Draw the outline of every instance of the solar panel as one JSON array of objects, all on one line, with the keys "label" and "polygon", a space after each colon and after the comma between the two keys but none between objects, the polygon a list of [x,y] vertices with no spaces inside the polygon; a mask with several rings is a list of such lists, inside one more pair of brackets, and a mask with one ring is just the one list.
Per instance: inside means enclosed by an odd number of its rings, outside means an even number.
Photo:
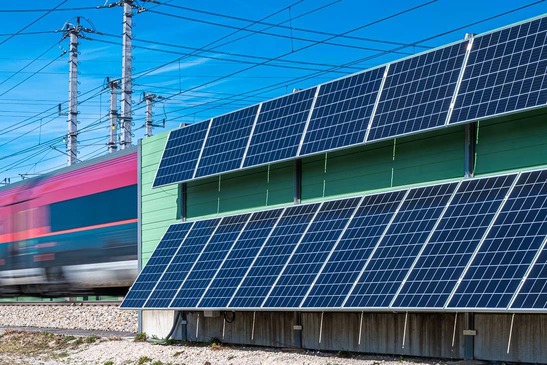
[{"label": "solar panel", "polygon": [[182,244],[181,247],[171,261],[157,285],[151,293],[148,299],[144,305],[147,308],[167,308],[169,304],[174,297],[178,289],[191,269],[194,263],[199,257],[206,246],[209,238],[214,232],[219,223],[220,219],[212,219],[208,220],[200,221],[195,222],[193,227]]},{"label": "solar panel", "polygon": [[396,62],[390,65],[389,70],[367,140],[368,141],[376,140],[445,125],[450,104],[452,100],[466,51],[466,42],[463,42]]},{"label": "solar panel", "polygon": [[180,287],[174,299],[170,305],[170,308],[188,308],[195,307],[202,296],[227,255],[241,233],[250,216],[249,214],[226,217],[222,219],[214,234],[210,239],[207,245]]},{"label": "solar panel", "polygon": [[364,199],[351,222],[317,279],[311,290],[302,304],[302,307],[313,308],[329,308],[340,307],[371,253],[374,246],[385,230],[404,196],[407,191],[398,191],[389,193],[367,196]]},{"label": "solar panel", "polygon": [[157,172],[154,182],[153,187],[157,187],[187,180],[192,179],[196,165],[202,149],[209,125],[208,121],[190,125],[170,132]]},{"label": "solar panel", "polygon": [[179,248],[185,237],[193,225],[191,224],[175,224],[170,226],[150,258],[148,262],[139,275],[121,304],[121,308],[142,308],[148,297],[151,291],[155,286],[170,262],[173,256]]},{"label": "solar panel", "polygon": [[496,177],[463,181],[440,222],[416,263],[394,302],[392,307],[407,308],[442,308],[492,220],[515,179],[516,175]]},{"label": "solar panel", "polygon": [[509,197],[477,252],[448,305],[449,308],[489,308],[498,309],[507,307],[525,273],[542,244],[547,234],[547,170],[522,173]]},{"label": "solar panel", "polygon": [[199,308],[223,308],[227,306],[229,301],[251,265],[275,224],[279,219],[283,210],[281,209],[276,209],[254,213],[235,245],[230,251],[223,265],[218,272],[216,276],[198,304]]},{"label": "solar panel", "polygon": [[227,307],[236,308],[257,308],[263,302],[282,269],[300,240],[305,231],[311,222],[320,204],[311,204],[309,205],[300,205],[287,208],[274,230],[258,254],[256,258]]},{"label": "solar panel", "polygon": [[542,246],[544,246],[538,258],[538,259],[532,267],[530,272],[516,298],[514,302],[511,306],[511,308],[527,309],[547,309],[547,248],[545,245],[546,237]]},{"label": "solar panel", "polygon": [[547,101],[547,79],[545,75],[547,67],[547,18],[543,18],[528,22],[488,34],[476,37],[469,58],[450,122],[454,123],[474,120],[532,107],[545,105]]},{"label": "solar panel", "polygon": [[243,156],[258,109],[257,105],[251,107],[218,117],[213,119],[204,149],[201,158],[198,163],[198,166],[195,177],[202,177],[240,168]]},{"label": "solar panel", "polygon": [[404,277],[447,204],[457,184],[452,183],[412,189],[402,204],[400,209],[376,249],[371,255],[370,261],[358,279],[354,288],[351,292],[343,306],[357,308],[387,308],[401,283]]},{"label": "solar panel", "polygon": [[362,143],[364,141],[366,132],[372,112],[380,87],[382,78],[386,68],[382,67],[321,85],[319,92],[308,127],[306,131],[300,155],[304,155]]},{"label": "solar panel", "polygon": [[254,166],[290,158],[295,158],[310,111],[316,88],[301,91],[276,99],[263,103],[258,117],[244,163],[244,167]]},{"label": "solar panel", "polygon": [[350,198],[352,199],[337,200],[324,203],[319,210],[316,217],[280,275],[271,292],[261,307],[270,308],[293,308],[298,306],[342,233],[359,203],[362,198]]}]

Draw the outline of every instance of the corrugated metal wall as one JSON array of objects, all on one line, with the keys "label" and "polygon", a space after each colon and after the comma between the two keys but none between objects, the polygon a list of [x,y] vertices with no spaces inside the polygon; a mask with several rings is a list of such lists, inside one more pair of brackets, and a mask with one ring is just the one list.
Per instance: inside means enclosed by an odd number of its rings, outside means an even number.
[{"label": "corrugated metal wall", "polygon": [[478,137],[476,167],[476,175],[529,167],[547,165],[547,110],[537,110],[531,112],[480,122],[478,129]]},{"label": "corrugated metal wall", "polygon": [[152,189],[152,186],[158,165],[164,149],[168,133],[163,133],[143,140],[141,150],[141,185],[142,193],[141,214],[142,260],[143,268],[162,237],[169,225],[177,221],[179,209],[178,202],[178,185],[171,186]]}]

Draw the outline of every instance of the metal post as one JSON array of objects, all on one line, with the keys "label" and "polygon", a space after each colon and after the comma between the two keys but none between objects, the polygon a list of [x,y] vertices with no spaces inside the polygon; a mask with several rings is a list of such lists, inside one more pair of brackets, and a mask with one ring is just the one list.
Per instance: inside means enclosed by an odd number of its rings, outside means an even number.
[{"label": "metal post", "polygon": [[152,131],[153,124],[152,117],[152,107],[153,95],[149,94],[148,93],[145,97],[146,103],[146,120],[145,124],[146,130],[145,136],[147,137],[151,137],[153,132]]},{"label": "metal post", "polygon": [[408,312],[406,312],[405,315],[404,327],[403,331],[402,348],[403,349],[405,348],[406,336],[407,329],[408,317]]},{"label": "metal post", "polygon": [[121,109],[122,128],[121,141],[121,148],[124,149],[130,147],[132,143],[132,34],[133,0],[123,0],[123,35],[122,72],[122,86]]},{"label": "metal post", "polygon": [[108,152],[111,153],[117,151],[117,125],[118,121],[117,100],[117,94],[116,90],[119,89],[119,80],[113,80],[109,82],[110,94],[110,126],[108,148]]},{"label": "metal post", "polygon": [[295,323],[293,326],[293,346],[297,348],[302,348],[302,334],[303,330],[302,321],[302,313],[300,312],[294,312],[294,317]]},{"label": "metal post", "polygon": [[515,313],[513,313],[511,319],[511,323],[510,328],[508,341],[506,353],[509,354],[510,352],[511,338],[512,340],[513,327],[515,315]]},{"label": "metal post", "polygon": [[477,127],[477,123],[471,123],[465,125],[465,154],[464,171],[465,177],[473,177],[474,175],[475,159],[476,143]]},{"label": "metal post", "polygon": [[465,328],[464,333],[464,360],[474,360],[474,337],[476,333],[474,329],[474,313],[464,313],[464,324]]},{"label": "metal post", "polygon": [[301,202],[302,190],[302,159],[298,159],[294,161],[294,204],[300,204]]},{"label": "metal post", "polygon": [[181,183],[179,186],[179,215],[178,219],[181,219],[183,222],[187,220],[187,183]]},{"label": "metal post", "polygon": [[321,344],[322,339],[322,335],[323,325],[324,312],[321,312],[320,322],[319,335],[318,343]]},{"label": "metal post", "polygon": [[70,45],[69,52],[69,75],[68,116],[67,123],[68,127],[67,138],[67,144],[66,151],[68,156],[67,165],[69,166],[75,164],[77,161],[77,138],[78,132],[77,123],[77,117],[78,113],[77,108],[78,102],[77,98],[78,58],[78,34],[80,31],[80,19],[78,16],[76,27],[67,23],[66,31],[69,36]]},{"label": "metal post", "polygon": [[256,318],[256,312],[257,311],[253,312],[252,328],[251,337],[251,341],[254,341],[255,326]]}]

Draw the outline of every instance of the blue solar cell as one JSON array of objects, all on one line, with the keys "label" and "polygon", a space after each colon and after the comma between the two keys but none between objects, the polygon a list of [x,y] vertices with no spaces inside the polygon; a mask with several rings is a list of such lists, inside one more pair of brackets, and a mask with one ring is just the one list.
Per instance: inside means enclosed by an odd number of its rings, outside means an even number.
[{"label": "blue solar cell", "polygon": [[263,103],[258,118],[244,163],[244,167],[254,166],[290,158],[296,157],[298,149],[309,114],[316,89],[314,88],[302,91]]},{"label": "blue solar cell", "polygon": [[528,309],[547,309],[547,247],[544,247],[520,291],[511,307],[511,308]]},{"label": "blue solar cell", "polygon": [[377,248],[372,254],[369,262],[343,307],[362,308],[387,308],[402,281],[445,207],[457,184],[446,184],[412,189],[402,204],[400,209]]},{"label": "blue solar cell", "polygon": [[185,224],[175,224],[170,226],[150,258],[146,265],[137,278],[135,282],[124,299],[121,305],[122,308],[142,308],[155,285],[160,278],[167,267],[173,256],[179,248],[189,230],[191,229],[192,225],[190,222]]},{"label": "blue solar cell", "polygon": [[191,269],[194,263],[199,257],[201,253],[207,245],[208,240],[215,230],[220,220],[221,219],[210,219],[212,220],[197,221],[176,254],[148,299],[144,306],[146,308],[167,308],[174,297],[178,289]]},{"label": "blue solar cell", "polygon": [[520,176],[514,188],[491,229],[488,233],[467,271],[464,275],[448,306],[452,308],[506,308],[547,234],[547,170],[524,173]]},{"label": "blue solar cell", "polygon": [[383,75],[385,71],[385,66],[328,83],[321,86],[305,136],[300,155],[309,154],[329,150],[361,143],[364,141],[367,128],[378,93]]},{"label": "blue solar cell", "polygon": [[394,302],[393,307],[416,308],[439,308],[443,307],[498,209],[517,175],[510,175],[491,178],[463,181],[431,238],[428,242],[402,289]]},{"label": "blue solar cell", "polygon": [[264,245],[242,283],[234,295],[228,306],[231,308],[258,308],[265,298],[294,249],[312,220],[320,204],[304,205],[294,206],[287,208],[274,230]]},{"label": "blue solar cell", "polygon": [[489,117],[526,108],[545,105],[547,101],[547,79],[546,75],[547,63],[547,19],[546,17],[488,34],[476,37],[469,58],[450,122],[453,123],[480,119],[484,117]]},{"label": "blue solar cell", "polygon": [[239,239],[229,253],[223,266],[222,266],[198,305],[201,308],[225,308],[238,287],[238,286],[251,266],[252,263],[282,213],[282,209],[278,209],[254,213]]},{"label": "blue solar cell", "polygon": [[224,259],[228,254],[245,226],[249,218],[250,214],[232,216],[223,218],[217,228],[214,234],[210,239],[207,245],[180,287],[178,292],[170,305],[170,308],[188,308],[195,307],[219,269]]},{"label": "blue solar cell", "polygon": [[398,191],[389,193],[367,196],[364,199],[351,222],[327,263],[318,277],[310,292],[301,307],[314,308],[329,308],[340,307],[371,253],[374,246],[384,231],[397,208],[406,191]]},{"label": "blue solar cell", "polygon": [[192,179],[194,172],[204,141],[209,125],[209,121],[205,121],[187,126],[170,132],[168,140],[161,160],[158,169],[153,186],[156,187],[188,180]]},{"label": "blue solar cell", "polygon": [[347,199],[327,202],[322,205],[316,217],[286,265],[272,291],[262,306],[266,308],[292,308],[297,307],[303,299],[307,291],[348,223],[351,216],[360,201],[360,198]]},{"label": "blue solar cell", "polygon": [[380,100],[370,130],[368,141],[386,138],[435,127],[443,126],[445,124],[449,109],[463,62],[467,43],[460,43],[446,47],[397,62],[390,65],[387,78],[381,93]]},{"label": "blue solar cell", "polygon": [[197,168],[196,177],[212,175],[240,168],[243,155],[249,139],[253,123],[258,109],[257,105],[251,107],[218,117],[213,119],[204,149]]}]

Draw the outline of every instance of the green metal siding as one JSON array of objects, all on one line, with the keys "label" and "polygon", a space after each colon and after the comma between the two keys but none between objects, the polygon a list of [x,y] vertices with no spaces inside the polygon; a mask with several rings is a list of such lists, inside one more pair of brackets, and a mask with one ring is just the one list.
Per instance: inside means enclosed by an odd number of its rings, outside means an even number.
[{"label": "green metal siding", "polygon": [[478,141],[476,149],[476,161],[475,174],[478,175],[507,170],[519,169],[547,164],[547,111],[544,109],[513,116],[480,122],[478,129]]},{"label": "green metal siding", "polygon": [[141,180],[142,184],[141,215],[142,262],[144,266],[170,224],[174,223],[178,221],[177,216],[179,211],[178,200],[178,185],[169,186],[153,189],[152,186],[156,171],[169,133],[163,133],[149,138],[143,139],[141,153]]},{"label": "green metal siding", "polygon": [[293,202],[293,162],[279,164],[246,170],[204,179],[188,183],[187,197],[188,218],[195,218],[203,216],[250,209],[258,209],[274,205]]},{"label": "green metal siding", "polygon": [[464,126],[458,126],[452,128],[364,146],[356,147],[313,157],[303,159],[302,192],[302,200],[308,200],[338,195],[358,193],[367,191],[431,181],[435,181],[463,176],[464,172]]},{"label": "green metal siding", "polygon": [[465,129],[462,125],[451,128],[407,137],[398,139],[395,142],[393,166],[393,182],[392,186],[399,186],[462,177],[464,176],[465,140]]}]

